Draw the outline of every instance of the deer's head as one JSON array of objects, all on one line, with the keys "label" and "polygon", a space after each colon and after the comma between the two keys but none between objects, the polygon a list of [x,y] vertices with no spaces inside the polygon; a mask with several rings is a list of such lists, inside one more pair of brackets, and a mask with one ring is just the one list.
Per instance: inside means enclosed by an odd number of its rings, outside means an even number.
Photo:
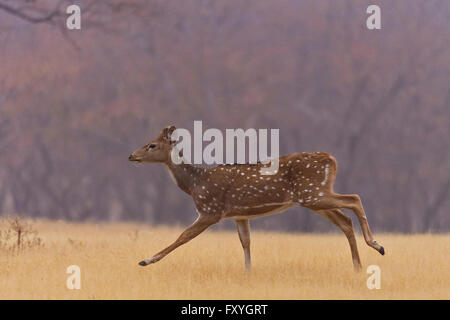
[{"label": "deer's head", "polygon": [[168,126],[162,130],[160,134],[157,139],[150,142],[144,146],[135,151],[129,156],[129,160],[133,162],[144,163],[167,162],[171,156],[171,151],[173,146],[175,142],[171,140],[171,136],[175,129],[175,126]]}]

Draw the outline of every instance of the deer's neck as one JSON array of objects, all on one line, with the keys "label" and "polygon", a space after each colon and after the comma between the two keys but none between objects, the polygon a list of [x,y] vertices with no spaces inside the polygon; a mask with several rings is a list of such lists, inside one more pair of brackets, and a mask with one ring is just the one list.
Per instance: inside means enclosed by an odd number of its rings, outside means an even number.
[{"label": "deer's neck", "polygon": [[191,193],[192,189],[196,186],[197,182],[204,171],[204,169],[188,164],[181,164],[177,165],[170,161],[164,164],[169,173],[171,177],[180,189],[189,194]]}]

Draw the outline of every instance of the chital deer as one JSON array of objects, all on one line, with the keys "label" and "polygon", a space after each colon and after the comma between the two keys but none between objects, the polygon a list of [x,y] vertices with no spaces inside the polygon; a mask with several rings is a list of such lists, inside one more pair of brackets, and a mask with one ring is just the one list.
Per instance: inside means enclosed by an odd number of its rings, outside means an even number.
[{"label": "chital deer", "polygon": [[349,242],[354,266],[357,271],[361,269],[361,265],[351,219],[339,209],[350,209],[355,213],[361,226],[366,243],[383,255],[385,249],[373,239],[362,204],[358,195],[339,195],[332,190],[337,170],[336,160],[330,154],[322,152],[290,154],[279,158],[279,170],[273,175],[261,175],[260,170],[264,165],[260,163],[255,164],[221,165],[211,168],[202,168],[187,164],[174,164],[171,159],[171,152],[175,142],[171,140],[171,135],[175,129],[173,125],[162,130],[158,138],[132,153],[129,157],[130,161],[141,163],[162,163],[168,170],[173,179],[182,190],[192,196],[198,212],[198,219],[182,233],[175,242],[152,257],[138,263],[143,266],[157,262],[179,246],[191,240],[210,226],[226,218],[235,220],[240,240],[244,250],[245,264],[249,271],[251,267],[249,219],[276,213],[296,205],[304,206],[324,217],[339,227],[345,234]]}]

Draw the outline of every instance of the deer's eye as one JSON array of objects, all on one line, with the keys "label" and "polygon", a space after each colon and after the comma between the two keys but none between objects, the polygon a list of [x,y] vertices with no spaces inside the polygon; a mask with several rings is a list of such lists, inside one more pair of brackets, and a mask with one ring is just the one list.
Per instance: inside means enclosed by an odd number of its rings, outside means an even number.
[{"label": "deer's eye", "polygon": [[148,147],[148,149],[153,149],[157,146],[154,144],[150,144]]}]

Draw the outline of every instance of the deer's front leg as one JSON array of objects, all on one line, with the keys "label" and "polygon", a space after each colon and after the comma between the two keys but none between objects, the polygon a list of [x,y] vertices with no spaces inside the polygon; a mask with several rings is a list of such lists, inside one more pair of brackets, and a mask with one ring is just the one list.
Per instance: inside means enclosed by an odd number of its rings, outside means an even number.
[{"label": "deer's front leg", "polygon": [[250,236],[249,221],[250,220],[247,219],[243,220],[236,220],[236,223],[239,236],[244,251],[245,259],[245,264],[248,271],[252,270],[251,269],[251,265],[250,244]]},{"label": "deer's front leg", "polygon": [[210,226],[216,223],[220,220],[220,216],[206,215],[200,215],[194,223],[190,226],[180,235],[176,241],[169,246],[152,257],[145,259],[138,264],[144,266],[154,263],[160,260],[172,251],[178,247],[184,244],[192,239],[198,235]]}]

